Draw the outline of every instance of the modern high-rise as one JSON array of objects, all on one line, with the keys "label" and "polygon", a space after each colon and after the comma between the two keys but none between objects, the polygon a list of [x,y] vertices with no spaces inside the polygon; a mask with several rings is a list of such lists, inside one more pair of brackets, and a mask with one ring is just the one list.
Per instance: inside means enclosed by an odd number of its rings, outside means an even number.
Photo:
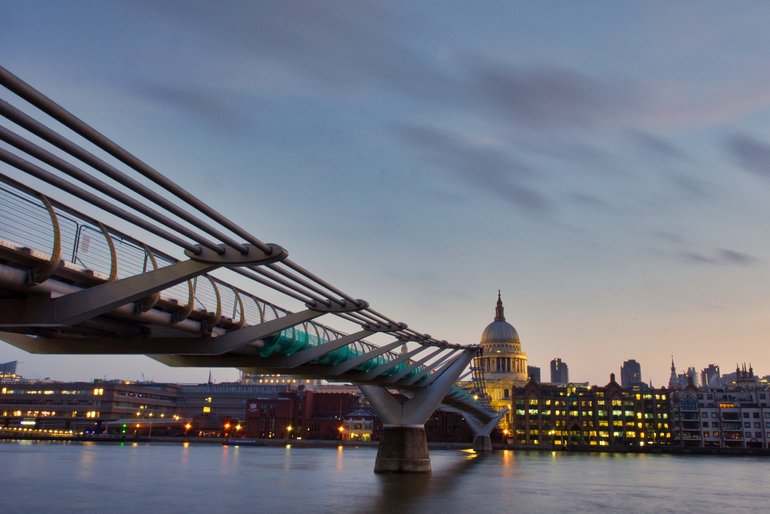
[{"label": "modern high-rise", "polygon": [[550,363],[550,375],[552,384],[565,384],[569,383],[568,367],[567,364],[557,357],[553,359]]},{"label": "modern high-rise", "polygon": [[712,389],[721,387],[721,374],[720,370],[719,365],[714,364],[710,364],[706,369],[705,367],[701,373],[701,383],[704,388],[710,388]]},{"label": "modern high-rise", "polygon": [[622,387],[627,388],[643,383],[641,376],[641,367],[639,363],[633,359],[624,361],[620,371],[621,371],[621,383]]}]

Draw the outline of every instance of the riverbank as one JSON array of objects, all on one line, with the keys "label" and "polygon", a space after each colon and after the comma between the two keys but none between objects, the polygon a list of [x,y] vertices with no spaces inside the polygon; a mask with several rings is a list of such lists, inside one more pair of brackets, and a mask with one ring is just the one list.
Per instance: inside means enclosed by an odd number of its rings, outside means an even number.
[{"label": "riverbank", "polygon": [[[378,447],[379,441],[308,440],[298,439],[270,439],[181,436],[177,437],[155,436],[151,437],[141,436],[128,436],[117,434],[40,434],[8,433],[0,430],[0,440],[60,441],[118,443],[147,443],[223,445],[279,447],[287,446],[311,448],[362,447]],[[541,446],[516,446],[497,443],[492,445],[494,450],[503,450],[537,452],[582,453],[670,454],[681,455],[770,456],[770,449],[756,448],[728,448],[671,446],[650,448],[613,448],[590,446],[580,446],[545,448]],[[429,442],[428,447],[433,450],[447,449],[454,450],[466,450],[472,447],[472,442]]]}]

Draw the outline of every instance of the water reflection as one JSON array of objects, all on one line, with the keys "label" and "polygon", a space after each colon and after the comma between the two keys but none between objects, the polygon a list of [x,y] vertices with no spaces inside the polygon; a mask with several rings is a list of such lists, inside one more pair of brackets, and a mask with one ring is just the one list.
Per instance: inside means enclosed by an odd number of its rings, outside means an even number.
[{"label": "water reflection", "polygon": [[433,473],[422,475],[374,475],[376,448],[285,448],[166,444],[105,444],[0,442],[1,514],[29,512],[78,512],[82,514],[113,514],[170,511],[191,514],[219,512],[348,513],[508,512],[562,512],[571,514],[603,512],[766,512],[770,485],[766,458],[730,458],[711,456],[584,454],[498,451],[488,455],[446,450],[431,451]]},{"label": "water reflection", "polygon": [[410,475],[398,474],[381,474],[376,476],[379,487],[379,493],[376,498],[370,500],[371,504],[365,510],[375,513],[393,513],[422,512],[425,500],[429,498],[440,498],[447,495],[456,488],[458,480],[473,467],[479,465],[489,458],[491,454],[477,453],[468,450],[467,455],[448,466],[444,466],[430,473]]},{"label": "water reflection", "polygon": [[96,455],[95,449],[92,447],[92,443],[84,443],[84,447],[80,455],[78,462],[78,478],[83,479],[93,478],[94,474],[95,455]]}]

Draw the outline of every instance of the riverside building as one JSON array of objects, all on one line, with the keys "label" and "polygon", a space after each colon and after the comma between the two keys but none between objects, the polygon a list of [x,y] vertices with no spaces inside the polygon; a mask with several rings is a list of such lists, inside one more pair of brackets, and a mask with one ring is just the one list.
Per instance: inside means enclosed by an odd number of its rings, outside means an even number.
[{"label": "riverside building", "polygon": [[672,429],[675,443],[683,447],[722,448],[770,448],[770,388],[759,383],[751,369],[736,369],[737,380],[728,388],[720,389],[697,388],[691,383],[683,389],[671,392]]},{"label": "riverside building", "polygon": [[129,419],[139,425],[178,418],[178,406],[179,386],[172,384],[140,383],[117,380],[95,380],[91,382],[60,382],[29,380],[18,380],[11,383],[0,383],[0,428],[11,429],[40,430],[70,430],[76,433],[101,433],[110,423]]},{"label": "riverside building", "polygon": [[611,374],[609,383],[603,387],[595,386],[540,384],[530,381],[523,387],[515,388],[512,393],[513,419],[510,441],[514,446],[522,447],[559,448],[604,447],[608,450],[668,446],[671,442],[669,399],[667,390],[644,387],[624,388],[615,381],[615,375]]}]

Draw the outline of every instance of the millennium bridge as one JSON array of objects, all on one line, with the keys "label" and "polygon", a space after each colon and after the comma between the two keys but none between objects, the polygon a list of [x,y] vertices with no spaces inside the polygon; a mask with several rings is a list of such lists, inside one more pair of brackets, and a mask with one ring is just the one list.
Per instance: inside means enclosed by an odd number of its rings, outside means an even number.
[{"label": "millennium bridge", "polygon": [[[491,450],[490,434],[505,412],[494,412],[484,394],[483,373],[472,364],[481,350],[478,346],[452,344],[413,329],[375,310],[368,302],[350,296],[289,258],[287,250],[277,244],[265,243],[4,68],[0,67],[0,280],[0,339],[33,354],[74,354],[145,355],[173,367],[232,367],[251,373],[278,373],[357,384],[384,424],[374,472],[427,472],[431,470],[424,425],[437,407],[461,413],[476,434],[474,449]],[[299,302],[304,308],[293,312],[261,298],[266,293]],[[318,321],[324,315],[352,328],[347,334]],[[368,342],[379,333],[388,338],[388,344]]]}]

